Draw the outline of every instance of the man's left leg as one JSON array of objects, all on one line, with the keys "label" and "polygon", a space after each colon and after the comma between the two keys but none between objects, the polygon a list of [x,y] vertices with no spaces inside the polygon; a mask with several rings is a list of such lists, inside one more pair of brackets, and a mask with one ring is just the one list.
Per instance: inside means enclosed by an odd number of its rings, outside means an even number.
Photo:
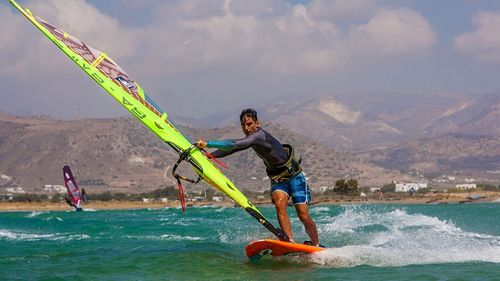
[{"label": "man's left leg", "polygon": [[304,225],[306,232],[309,236],[313,245],[320,245],[316,225],[310,216],[308,210],[308,204],[311,200],[311,196],[309,188],[307,182],[303,173],[300,173],[290,179],[290,187],[292,196],[292,200],[294,204],[299,218]]},{"label": "man's left leg", "polygon": [[313,245],[317,246],[320,244],[318,236],[317,228],[315,223],[310,216],[308,211],[308,207],[307,204],[296,204],[295,206],[297,213],[298,216],[300,220],[304,225],[306,232],[310,238]]}]

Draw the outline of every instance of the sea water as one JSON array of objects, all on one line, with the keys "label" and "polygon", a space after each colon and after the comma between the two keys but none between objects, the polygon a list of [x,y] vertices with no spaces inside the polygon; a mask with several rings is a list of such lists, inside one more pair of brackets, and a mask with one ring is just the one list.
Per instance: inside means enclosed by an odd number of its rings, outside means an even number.
[{"label": "sea water", "polygon": [[[264,259],[259,262],[250,262],[244,252],[245,245],[255,239],[272,238],[271,234],[241,208],[207,207],[190,207],[184,214],[179,208],[93,211],[0,212],[0,280],[269,280],[500,280],[500,203],[482,204],[404,205],[315,205],[310,207],[311,216],[315,219],[322,243],[333,248],[307,257],[290,257],[279,259]],[[289,208],[296,240],[307,240],[306,234],[294,211]],[[276,224],[274,207],[260,207],[266,217]]]}]

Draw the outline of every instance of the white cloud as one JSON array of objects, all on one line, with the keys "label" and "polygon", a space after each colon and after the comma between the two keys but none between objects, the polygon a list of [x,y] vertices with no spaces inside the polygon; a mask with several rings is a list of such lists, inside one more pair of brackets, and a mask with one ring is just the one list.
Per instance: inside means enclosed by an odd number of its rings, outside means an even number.
[{"label": "white cloud", "polygon": [[83,0],[66,1],[58,0],[50,0],[29,4],[33,11],[96,48],[111,54],[116,61],[127,56],[134,65],[148,65],[148,71],[157,75],[171,74],[212,67],[216,65],[246,64],[250,67],[283,74],[323,72],[342,68],[350,64],[350,59],[360,54],[376,57],[383,53],[388,60],[392,55],[410,54],[418,52],[431,46],[435,40],[435,36],[429,23],[417,12],[405,9],[381,10],[364,24],[356,26],[347,31],[342,31],[332,19],[319,19],[313,16],[321,6],[344,7],[347,11],[361,10],[364,6],[373,7],[373,1],[334,2],[313,1],[310,6],[298,5],[290,6],[281,1],[272,1],[260,0],[251,4],[245,1],[215,0],[200,1],[192,0],[163,2],[156,10],[154,23],[147,26],[133,28],[120,26],[118,20],[103,13]]},{"label": "white cloud", "polygon": [[130,56],[136,53],[137,49],[136,39],[137,31],[129,27],[125,28],[119,25],[118,20],[101,12],[95,7],[83,0],[74,0],[70,1],[60,0],[47,0],[34,2],[28,5],[36,14],[65,31],[81,39],[85,42],[92,42],[93,47],[112,53],[115,58],[119,58],[123,56]]},{"label": "white cloud", "polygon": [[483,62],[487,62],[500,63],[500,12],[483,11],[477,13],[473,18],[473,23],[476,28],[475,31],[462,34],[454,38],[454,47],[459,51],[463,53],[468,54]]},{"label": "white cloud", "polygon": [[350,36],[350,47],[367,54],[376,55],[383,55],[387,56],[416,53],[431,47],[436,42],[436,37],[429,22],[417,12],[406,9],[386,9],[380,11],[366,24],[354,27]]},{"label": "white cloud", "polygon": [[281,1],[263,0],[254,0],[250,1],[246,0],[232,0],[228,2],[228,6],[232,13],[238,16],[246,16],[250,15],[255,16],[271,15],[274,13],[279,12],[279,10],[282,10],[285,5],[285,3]]},{"label": "white cloud", "polygon": [[265,48],[256,55],[262,68],[273,70],[279,73],[293,73],[322,72],[338,67],[339,62],[338,53],[336,53],[337,46],[341,36],[341,32],[336,25],[328,21],[316,21],[311,18],[306,7],[301,5],[296,5],[284,15],[274,20],[268,22],[264,31],[259,38],[264,38]]},{"label": "white cloud", "polygon": [[226,5],[223,13],[201,19],[183,19],[177,27],[176,33],[183,29],[188,39],[183,41],[185,53],[191,62],[194,57],[196,63],[218,63],[229,64],[239,62],[248,62],[251,66],[257,62],[262,69],[283,74],[317,72],[323,72],[342,68],[350,64],[350,59],[360,54],[376,58],[383,54],[386,60],[392,56],[409,55],[426,50],[435,43],[435,35],[430,24],[417,12],[406,9],[382,9],[364,24],[356,26],[344,34],[333,20],[319,20],[311,15],[311,8],[301,5],[292,6],[271,17],[261,17],[257,15],[236,16],[232,12],[231,5]]},{"label": "white cloud", "polygon": [[[137,30],[120,27],[117,20],[100,12],[98,9],[82,0],[65,1],[57,0],[27,2],[22,6],[29,7],[32,12],[65,31],[81,39],[85,42],[90,42],[93,47],[112,54],[114,59],[135,55],[137,51]],[[0,65],[0,73],[7,75],[15,75],[51,71],[57,71],[61,68],[71,67],[61,60],[47,61],[47,57],[53,56],[55,50],[43,47],[51,44],[27,21],[16,11],[12,13],[9,8],[1,9],[0,13],[3,23],[0,27],[0,41],[1,59],[9,62]]]},{"label": "white cloud", "polygon": [[[131,3],[140,7],[151,7],[152,18],[143,25],[125,26],[115,17],[110,16],[83,0],[48,0],[22,3],[36,14],[94,47],[107,53],[149,91],[160,93],[175,92],[180,95],[187,91],[208,91],[199,79],[209,79],[211,93],[223,99],[234,93],[234,89],[241,87],[241,82],[233,81],[227,77],[249,81],[258,89],[264,81],[277,88],[273,83],[280,83],[288,77],[326,75],[333,71],[343,71],[355,64],[366,65],[381,57],[386,61],[403,56],[411,57],[431,47],[436,38],[429,23],[417,12],[407,9],[386,9],[375,6],[374,1],[314,1],[309,5],[292,5],[283,0],[260,0],[256,1],[234,0],[177,0],[156,2],[147,0]],[[36,85],[24,85],[26,93],[52,88],[54,97],[61,94],[62,89],[75,89],[75,84],[89,82],[74,74],[78,70],[30,24],[17,12],[12,13],[1,4],[0,15],[4,23],[0,28],[0,76],[1,82],[8,81],[8,77],[26,76],[25,81],[40,79]],[[103,100],[94,89],[80,88],[74,92],[64,94],[69,101],[72,95],[93,91],[85,97],[89,102],[92,98]],[[336,21],[340,17],[344,20],[354,17],[358,20],[346,30]],[[55,81],[41,78],[56,74],[58,78],[58,87],[51,86]],[[198,81],[186,87],[180,81]],[[329,4],[337,10],[330,14]],[[21,88],[19,80],[13,88]],[[268,77],[279,77],[280,82]],[[265,96],[267,90],[259,89]],[[130,0],[122,0],[124,5]]]},{"label": "white cloud", "polygon": [[348,20],[365,19],[371,15],[378,10],[375,0],[351,0],[347,1],[343,0],[314,0],[308,5],[312,15],[315,19],[322,20]]},{"label": "white cloud", "polygon": [[258,44],[258,36],[259,23],[255,17],[248,16],[244,17],[236,17],[230,14],[224,16],[211,18],[201,21],[185,22],[184,27],[195,30],[202,36],[207,39],[202,43],[203,48],[201,57],[204,62],[211,62],[217,60],[238,60],[238,56],[247,56]]},{"label": "white cloud", "polygon": [[354,61],[359,65],[365,65],[382,58],[387,61],[394,57],[399,57],[403,55],[412,56],[427,50],[435,43],[436,37],[432,27],[427,20],[418,13],[407,9],[380,9],[366,24],[354,25],[348,32],[343,32],[334,22],[327,20],[315,20],[304,6],[298,5],[291,10],[289,14],[276,20],[276,27],[280,32],[270,33],[272,48],[260,56],[270,63],[267,67],[283,73],[292,73],[325,72],[334,70],[349,69]]},{"label": "white cloud", "polygon": [[[112,100],[102,99],[102,92],[96,84],[85,78],[73,64],[48,40],[28,21],[17,11],[11,10],[9,6],[0,4],[0,12],[3,23],[0,27],[0,34],[3,34],[0,43],[0,81],[4,88],[0,110],[4,112],[31,114],[55,114],[59,116],[75,115],[82,103],[89,103],[93,105],[84,109],[88,114],[95,116],[106,115],[106,111],[115,111],[109,105]],[[128,40],[121,38],[124,34],[118,24],[110,17],[101,13],[92,6],[83,1],[43,1],[23,2],[23,6],[29,8],[32,12],[73,35],[92,41],[92,46],[105,50],[112,49],[113,57],[130,55],[134,53],[132,39]],[[10,35],[15,35],[15,44],[12,44]],[[123,46],[115,42],[123,42],[127,44]],[[110,25],[111,29],[106,29],[106,25]],[[72,15],[80,20],[72,19]]]},{"label": "white cloud", "polygon": [[155,5],[154,10],[154,17],[158,20],[164,22],[168,22],[179,19],[188,20],[196,20],[205,19],[211,17],[218,17],[223,15],[224,13],[225,0],[174,0],[172,1],[168,1]]},{"label": "white cloud", "polygon": [[[216,4],[196,9],[191,5],[184,3],[169,6],[168,13],[177,15],[177,17],[163,17],[143,31],[141,49],[148,53],[155,53],[160,52],[162,55],[153,59],[144,58],[147,65],[154,65],[153,69],[160,69],[164,73],[182,72],[216,65],[247,64],[249,68],[256,67],[268,72],[289,73],[308,71],[326,70],[332,67],[332,59],[335,55],[332,51],[331,40],[339,35],[339,30],[330,22],[312,20],[304,6],[298,5],[290,9],[283,10],[276,16],[242,13],[235,15],[233,8],[234,1],[227,1],[222,5]],[[219,10],[213,13],[216,6]],[[178,14],[176,9],[181,10]]]}]

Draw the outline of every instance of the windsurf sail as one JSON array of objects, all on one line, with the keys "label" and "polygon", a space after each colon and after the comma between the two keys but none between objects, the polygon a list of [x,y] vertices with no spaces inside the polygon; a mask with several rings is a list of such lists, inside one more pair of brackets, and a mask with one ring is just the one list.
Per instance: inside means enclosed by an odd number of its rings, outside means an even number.
[{"label": "windsurf sail", "polygon": [[[199,177],[232,199],[281,240],[290,241],[289,237],[280,229],[273,226],[263,215],[233,183],[220,171],[214,165],[201,150],[192,145],[189,141],[173,124],[169,119],[167,114],[151,99],[145,93],[141,86],[134,80],[106,54],[86,44],[77,38],[63,31],[32,13],[29,9],[24,9],[15,0],[8,1],[30,21],[50,40],[76,64],[133,115],[162,140],[179,153],[180,160],[189,162]],[[186,177],[176,176],[177,181]]]},{"label": "windsurf sail", "polygon": [[70,167],[66,165],[67,166],[63,166],[63,172],[64,180],[67,190],[69,198],[69,203],[74,206],[76,210],[81,210],[80,203],[82,199],[82,197],[70,168]]}]

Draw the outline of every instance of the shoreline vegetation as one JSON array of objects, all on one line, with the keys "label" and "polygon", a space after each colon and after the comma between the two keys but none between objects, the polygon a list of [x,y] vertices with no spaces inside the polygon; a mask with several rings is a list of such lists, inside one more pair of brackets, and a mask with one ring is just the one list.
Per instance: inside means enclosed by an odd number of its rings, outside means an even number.
[{"label": "shoreline vegetation", "polygon": [[[320,198],[311,202],[311,205],[334,205],[357,204],[448,204],[471,203],[500,202],[500,192],[492,192],[483,191],[475,193],[440,193],[420,195],[405,196],[386,194],[377,198],[364,198],[357,196],[340,196],[336,198]],[[92,200],[82,205],[83,209],[98,210],[115,210],[138,209],[147,209],[180,208],[180,202],[176,200],[168,202],[151,201],[147,202],[139,201],[124,201],[116,200],[104,201]],[[64,202],[37,201],[27,202],[22,202],[0,201],[0,212],[9,211],[53,211],[72,210],[73,208],[69,206]],[[226,199],[225,201],[217,202],[204,201],[187,203],[188,208],[196,206],[210,206],[233,207],[237,205],[232,200]],[[261,200],[253,202],[256,205],[272,205],[271,200]]]}]

